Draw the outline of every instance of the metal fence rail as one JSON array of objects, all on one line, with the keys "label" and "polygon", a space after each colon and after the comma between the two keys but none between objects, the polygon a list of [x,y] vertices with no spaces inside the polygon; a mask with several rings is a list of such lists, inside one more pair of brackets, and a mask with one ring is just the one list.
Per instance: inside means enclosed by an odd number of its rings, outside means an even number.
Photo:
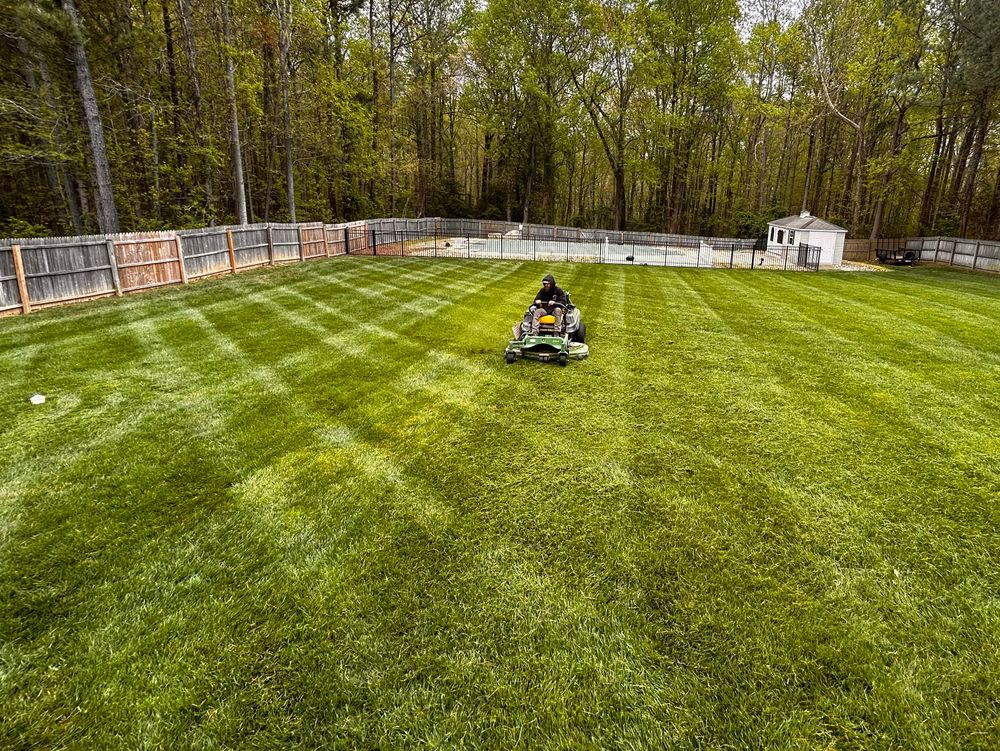
[{"label": "metal fence rail", "polygon": [[674,267],[791,270],[819,270],[820,249],[814,246],[765,245],[758,241],[729,238],[711,238],[647,233],[589,230],[489,221],[445,219],[395,220],[369,221],[371,252],[376,255],[504,260],[566,261]]}]

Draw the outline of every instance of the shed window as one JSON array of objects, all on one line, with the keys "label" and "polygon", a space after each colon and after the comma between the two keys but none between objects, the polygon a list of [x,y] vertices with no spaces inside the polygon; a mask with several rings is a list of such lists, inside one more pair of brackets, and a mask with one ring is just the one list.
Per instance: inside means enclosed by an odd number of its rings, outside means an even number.
[{"label": "shed window", "polygon": [[779,229],[777,233],[777,244],[780,245],[784,244],[784,231],[783,229]]},{"label": "shed window", "polygon": [[775,230],[774,226],[770,226],[770,239],[769,241],[773,243],[774,242]]},{"label": "shed window", "polygon": [[789,230],[788,235],[788,244],[790,245],[794,244],[795,238],[795,231],[793,230]]}]

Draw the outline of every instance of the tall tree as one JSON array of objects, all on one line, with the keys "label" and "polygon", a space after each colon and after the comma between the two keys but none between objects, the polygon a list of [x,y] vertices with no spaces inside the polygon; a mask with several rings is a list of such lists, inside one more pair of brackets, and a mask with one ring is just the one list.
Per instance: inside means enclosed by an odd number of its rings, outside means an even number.
[{"label": "tall tree", "polygon": [[234,42],[231,25],[229,7],[229,0],[222,0],[220,7],[223,34],[226,75],[226,91],[229,107],[231,150],[234,181],[233,190],[237,221],[241,225],[248,224],[246,190],[243,167],[243,150],[241,140],[236,93],[235,68],[232,49]]},{"label": "tall tree", "polygon": [[100,231],[106,233],[115,233],[119,231],[118,214],[104,132],[104,124],[94,91],[93,80],[85,47],[81,21],[74,0],[59,0],[69,22],[69,35],[68,42],[76,76],[76,83],[83,109],[98,196],[97,214]]}]

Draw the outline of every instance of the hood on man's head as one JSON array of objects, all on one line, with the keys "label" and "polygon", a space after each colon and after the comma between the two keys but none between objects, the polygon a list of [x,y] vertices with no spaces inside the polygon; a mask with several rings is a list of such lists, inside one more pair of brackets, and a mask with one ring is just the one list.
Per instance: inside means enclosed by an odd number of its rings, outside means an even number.
[{"label": "hood on man's head", "polygon": [[554,277],[550,274],[547,274],[542,281],[543,283],[547,282],[553,287],[557,286],[556,285]]}]

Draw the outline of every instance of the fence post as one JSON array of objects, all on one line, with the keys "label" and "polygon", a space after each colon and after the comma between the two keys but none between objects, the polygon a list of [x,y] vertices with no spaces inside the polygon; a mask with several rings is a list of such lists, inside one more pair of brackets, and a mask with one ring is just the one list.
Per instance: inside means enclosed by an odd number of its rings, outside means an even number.
[{"label": "fence post", "polygon": [[975,270],[977,266],[977,263],[980,251],[981,241],[977,240],[976,245],[975,253],[973,258],[972,269]]},{"label": "fence post", "polygon": [[235,253],[232,233],[231,229],[227,228],[226,232],[229,257],[230,261],[231,273],[235,274],[237,271]]},{"label": "fence post", "polygon": [[176,247],[180,273],[182,283],[186,285],[189,281],[184,261],[181,238],[180,235],[175,234],[174,239]]},{"label": "fence post", "polygon": [[13,257],[16,279],[21,300],[22,314],[28,314],[31,310],[22,258],[20,245],[14,244],[11,249]]},{"label": "fence post", "polygon": [[323,223],[322,228],[322,233],[325,255],[328,259],[330,256],[329,244],[327,237],[327,228],[325,223]]},{"label": "fence post", "polygon": [[375,240],[375,231],[371,229],[371,241],[372,255],[377,257],[377,248]]},{"label": "fence post", "polygon": [[949,263],[949,266],[952,266],[954,263],[954,259],[957,247],[957,240],[953,239],[952,244],[952,250]]},{"label": "fence post", "polygon": [[272,228],[270,224],[268,224],[267,229],[267,238],[268,258],[268,262],[270,266],[274,266],[275,263],[274,256],[273,239]]},{"label": "fence post", "polygon": [[305,255],[302,225],[296,225],[299,248],[300,261],[305,261]]},{"label": "fence post", "polygon": [[350,231],[348,227],[345,227],[343,231],[344,233],[344,255],[350,254]]},{"label": "fence post", "polygon": [[437,257],[438,233],[438,223],[439,222],[435,221],[434,234],[434,257]]},{"label": "fence post", "polygon": [[784,257],[783,270],[787,270],[788,253],[788,249],[786,248],[784,253]]},{"label": "fence post", "polygon": [[106,239],[106,245],[112,276],[112,280],[116,296],[122,296],[121,282],[117,262],[113,239]]}]

